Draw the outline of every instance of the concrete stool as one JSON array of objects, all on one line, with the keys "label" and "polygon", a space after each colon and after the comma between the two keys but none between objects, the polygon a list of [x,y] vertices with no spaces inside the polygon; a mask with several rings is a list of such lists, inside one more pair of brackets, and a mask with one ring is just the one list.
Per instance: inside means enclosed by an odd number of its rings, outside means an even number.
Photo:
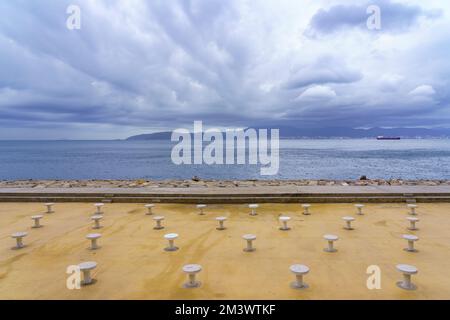
[{"label": "concrete stool", "polygon": [[309,208],[312,206],[309,204],[302,204],[303,210],[303,214],[306,215],[310,215]]},{"label": "concrete stool", "polygon": [[208,206],[204,204],[199,204],[195,207],[197,207],[198,210],[199,208],[199,215],[204,215],[204,209]]},{"label": "concrete stool", "polygon": [[407,204],[407,206],[410,210],[410,215],[416,215],[416,208],[419,207],[415,204]]},{"label": "concrete stool", "polygon": [[183,266],[182,270],[187,274],[188,274],[188,282],[184,283],[183,287],[186,288],[196,288],[200,286],[201,282],[196,280],[196,274],[200,272],[202,269],[201,265],[195,264],[190,264]]},{"label": "concrete stool", "polygon": [[148,212],[147,211],[146,215],[151,215],[153,214],[152,209],[156,206],[153,204],[147,204],[143,207],[147,208]]},{"label": "concrete stool", "polygon": [[251,216],[255,216],[257,215],[256,210],[259,206],[258,204],[251,204],[248,206],[251,210],[250,216],[251,214]]},{"label": "concrete stool", "polygon": [[103,227],[100,224],[100,220],[104,219],[103,218],[103,215],[93,215],[90,219],[94,221],[94,224],[93,229],[99,229]]},{"label": "concrete stool", "polygon": [[161,223],[165,218],[164,216],[156,216],[152,219],[156,222],[156,226],[154,228],[155,230],[159,230],[164,229],[164,225],[163,227]]},{"label": "concrete stool", "polygon": [[46,213],[49,214],[54,213],[53,207],[54,205],[54,203],[46,203],[44,204],[47,208],[47,209]]},{"label": "concrete stool", "polygon": [[26,232],[17,232],[12,234],[11,237],[16,240],[16,246],[11,249],[13,249],[15,250],[24,248],[25,246],[22,239],[28,235],[28,233]]},{"label": "concrete stool", "polygon": [[328,241],[328,247],[323,249],[326,252],[335,252],[338,250],[334,248],[333,243],[339,239],[338,236],[334,235],[326,234],[328,235],[324,235],[324,239]]},{"label": "concrete stool", "polygon": [[357,210],[357,214],[359,215],[363,215],[362,208],[363,210],[364,206],[363,204],[357,204],[353,205],[355,206]]},{"label": "concrete stool", "polygon": [[83,280],[81,281],[81,285],[86,286],[84,285],[89,285],[95,283],[95,280],[91,278],[91,270],[95,269],[97,265],[97,263],[95,262],[82,262],[84,263],[80,263],[78,266],[83,273]]},{"label": "concrete stool", "polygon": [[414,248],[414,242],[419,240],[419,237],[414,235],[403,235],[403,239],[407,240],[408,242],[408,247],[403,249],[406,251],[411,252],[418,252],[418,250]]},{"label": "concrete stool", "polygon": [[406,290],[414,290],[418,287],[411,282],[411,275],[416,274],[418,273],[418,269],[414,266],[405,264],[400,264],[396,266],[397,270],[403,273],[403,281],[399,281],[395,284],[399,287]]},{"label": "concrete stool", "polygon": [[341,218],[343,219],[341,220],[344,220],[346,224],[344,228],[344,229],[349,230],[354,230],[354,229],[351,225],[352,221],[353,221],[356,219],[350,216],[346,216]]},{"label": "concrete stool", "polygon": [[219,225],[220,226],[215,229],[219,230],[225,230],[226,228],[224,226],[224,222],[228,219],[225,217],[217,217],[216,220],[218,221]]},{"label": "concrete stool", "polygon": [[175,233],[165,234],[164,238],[169,241],[169,246],[164,249],[166,251],[175,251],[179,249],[178,247],[174,246],[174,240],[178,238],[178,234]]},{"label": "concrete stool", "polygon": [[283,231],[287,231],[291,229],[287,226],[288,221],[292,220],[291,219],[290,217],[286,216],[281,216],[280,215],[279,220],[282,224],[282,225],[279,229]]},{"label": "concrete stool", "polygon": [[104,203],[97,203],[93,205],[97,208],[95,209],[97,209],[96,214],[102,214],[102,209],[104,205]]},{"label": "concrete stool", "polygon": [[244,249],[245,252],[252,252],[256,250],[252,245],[253,240],[256,240],[256,235],[250,234],[245,234],[247,235],[243,235],[243,239],[247,241],[247,247],[245,248]]},{"label": "concrete stool", "polygon": [[44,218],[43,217],[43,215],[35,215],[30,218],[33,220],[34,220],[34,226],[33,224],[32,228],[40,228],[43,226],[40,223],[40,219]]},{"label": "concrete stool", "polygon": [[291,288],[296,289],[305,289],[309,287],[304,281],[303,283],[303,276],[309,273],[309,267],[299,264],[295,264],[290,266],[290,271],[295,274],[297,280],[291,283]]},{"label": "concrete stool", "polygon": [[92,250],[96,250],[100,248],[97,244],[97,239],[101,238],[101,234],[95,233],[91,234],[89,234],[85,237],[90,240],[91,240],[91,247],[88,249]]},{"label": "concrete stool", "polygon": [[407,229],[414,231],[419,229],[416,226],[416,222],[420,221],[419,220],[418,218],[414,217],[408,217],[406,218],[410,223],[410,227]]}]

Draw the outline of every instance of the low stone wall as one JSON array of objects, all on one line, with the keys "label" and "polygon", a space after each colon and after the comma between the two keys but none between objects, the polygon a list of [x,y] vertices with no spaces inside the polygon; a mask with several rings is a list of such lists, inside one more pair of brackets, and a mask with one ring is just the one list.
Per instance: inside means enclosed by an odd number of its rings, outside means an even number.
[{"label": "low stone wall", "polygon": [[0,181],[0,188],[153,188],[186,188],[193,187],[197,188],[202,187],[221,187],[225,188],[236,187],[283,186],[390,186],[440,186],[445,185],[450,186],[450,180],[407,180],[393,179],[389,180],[381,179],[349,180],[205,180],[197,178],[190,180],[89,180],[34,180]]}]

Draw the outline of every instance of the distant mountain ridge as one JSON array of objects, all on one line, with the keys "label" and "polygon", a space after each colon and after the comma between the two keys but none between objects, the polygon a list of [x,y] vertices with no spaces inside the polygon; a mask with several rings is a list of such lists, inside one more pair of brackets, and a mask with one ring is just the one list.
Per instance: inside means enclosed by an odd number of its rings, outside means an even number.
[{"label": "distant mountain ridge", "polygon": [[[403,138],[450,138],[450,129],[436,129],[414,128],[381,128],[359,129],[340,127],[308,128],[298,128],[285,126],[281,126],[277,128],[280,130],[280,138],[290,139],[297,138],[374,138],[378,136],[397,136]],[[150,140],[170,140],[172,132],[157,132],[159,133],[143,134],[129,137],[125,140],[135,141]],[[271,127],[258,127],[254,129],[266,129]],[[272,129],[276,129],[277,127],[272,127]]]},{"label": "distant mountain ridge", "polygon": [[137,135],[126,138],[127,142],[129,139],[130,141],[139,140],[170,140],[172,132],[157,132],[159,133],[143,134]]}]

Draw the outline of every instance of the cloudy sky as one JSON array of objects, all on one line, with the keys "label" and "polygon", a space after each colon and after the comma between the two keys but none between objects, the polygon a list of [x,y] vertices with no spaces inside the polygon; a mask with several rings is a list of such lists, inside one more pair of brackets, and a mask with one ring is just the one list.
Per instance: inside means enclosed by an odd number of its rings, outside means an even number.
[{"label": "cloudy sky", "polygon": [[[194,120],[202,120],[206,126],[229,127],[257,126],[271,124],[316,127],[326,126],[363,127],[383,126],[388,127],[450,127],[450,2],[439,0],[289,0],[234,1],[212,0],[84,0],[80,1],[28,0],[0,1],[0,139],[86,139],[123,138],[130,135],[191,126]],[[81,30],[69,30],[66,26],[67,8],[72,3],[81,8]],[[373,3],[381,8],[381,30],[367,29],[367,9]]]}]

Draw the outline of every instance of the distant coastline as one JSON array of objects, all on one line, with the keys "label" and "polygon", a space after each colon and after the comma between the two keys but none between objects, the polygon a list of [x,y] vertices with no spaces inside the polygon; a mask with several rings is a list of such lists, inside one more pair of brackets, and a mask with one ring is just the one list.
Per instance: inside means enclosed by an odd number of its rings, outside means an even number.
[{"label": "distant coastline", "polygon": [[[267,129],[279,129],[281,139],[375,139],[379,136],[395,137],[399,137],[403,139],[425,139],[450,138],[450,129],[437,129],[415,128],[372,128],[368,129],[354,128],[329,127],[317,128],[300,128],[281,126],[267,126]],[[162,140],[170,140],[172,132],[168,131],[135,135],[127,138],[124,140],[131,141]],[[255,129],[261,129],[264,127],[258,127]]]},{"label": "distant coastline", "polygon": [[[344,140],[345,139],[371,139],[376,140],[377,136],[398,137],[402,139],[450,139],[450,128],[437,129],[417,128],[368,128],[370,129],[356,128],[328,127],[318,128],[299,128],[287,126],[260,126],[253,129],[279,129],[279,137],[283,140],[292,140],[296,139],[301,140],[311,139],[313,140],[336,139]],[[146,133],[134,135],[128,137],[118,138],[111,138],[97,139],[93,138],[81,139],[62,138],[48,139],[0,139],[0,141],[6,142],[11,141],[171,141],[172,131],[162,131],[160,132]]]}]

